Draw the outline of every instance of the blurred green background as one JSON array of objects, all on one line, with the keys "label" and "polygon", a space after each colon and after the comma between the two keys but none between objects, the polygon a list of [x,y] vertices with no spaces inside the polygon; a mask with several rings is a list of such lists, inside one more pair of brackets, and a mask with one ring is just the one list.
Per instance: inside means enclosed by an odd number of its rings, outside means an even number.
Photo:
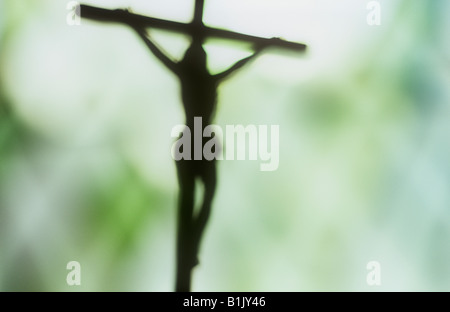
[{"label": "blurred green background", "polygon": [[[381,26],[368,26],[366,0],[206,0],[206,24],[267,37],[278,36],[310,45],[304,56],[272,49],[221,86],[216,124],[280,125],[280,168],[274,172],[259,172],[259,161],[219,161],[219,189],[201,253],[201,264],[195,271],[193,289],[199,291],[450,291],[450,2],[446,0],[381,0]],[[0,0],[0,291],[172,291],[174,282],[175,220],[177,188],[175,165],[170,155],[172,127],[184,121],[176,79],[164,69],[130,30],[120,25],[106,25],[83,20],[80,26],[67,25],[67,1]],[[193,0],[137,1],[85,1],[89,4],[111,8],[128,7],[142,14],[187,22],[192,16]],[[252,51],[245,45],[211,40],[207,47],[211,70],[219,71]],[[189,41],[184,37],[156,31],[151,33],[173,56],[180,58]],[[381,286],[366,285],[367,263],[374,260],[381,264]],[[78,261],[81,265],[81,286],[67,286],[67,262]]]}]

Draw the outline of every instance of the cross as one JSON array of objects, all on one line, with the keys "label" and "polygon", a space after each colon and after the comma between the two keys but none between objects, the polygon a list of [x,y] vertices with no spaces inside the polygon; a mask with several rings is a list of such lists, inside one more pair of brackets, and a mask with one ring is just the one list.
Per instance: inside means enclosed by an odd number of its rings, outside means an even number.
[{"label": "cross", "polygon": [[[134,14],[126,10],[111,10],[84,5],[80,6],[81,17],[104,22],[116,22],[125,24],[134,29],[154,55],[174,74],[179,78],[186,120],[186,128],[195,129],[195,120],[201,117],[207,126],[211,123],[215,110],[217,94],[217,89],[220,83],[257,56],[265,48],[270,46],[302,52],[306,50],[306,45],[287,41],[277,38],[264,38],[211,27],[203,24],[204,0],[195,0],[194,16],[190,23],[184,23],[166,20]],[[179,186],[179,198],[177,234],[176,291],[190,291],[192,270],[198,263],[198,255],[201,241],[210,213],[216,187],[216,170],[215,159],[209,160],[204,159],[192,160],[192,152],[186,153],[179,150],[177,156],[184,154],[176,161]],[[218,74],[211,75],[208,70],[206,64],[207,55],[203,48],[203,42],[210,37],[241,41],[253,44],[255,50],[254,54],[237,62],[228,69]],[[145,28],[156,28],[186,34],[191,37],[191,44],[182,60],[178,62],[174,61],[168,56],[148,37]],[[194,205],[195,187],[198,180],[204,185],[203,201],[197,213]]]}]

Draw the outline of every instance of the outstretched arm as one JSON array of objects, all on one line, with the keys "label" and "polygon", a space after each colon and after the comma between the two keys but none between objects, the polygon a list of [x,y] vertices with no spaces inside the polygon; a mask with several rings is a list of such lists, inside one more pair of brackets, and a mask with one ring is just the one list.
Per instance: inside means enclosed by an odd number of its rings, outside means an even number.
[{"label": "outstretched arm", "polygon": [[257,49],[254,54],[251,55],[239,61],[232,66],[228,69],[221,73],[214,75],[214,78],[218,80],[219,81],[223,80],[227,78],[234,72],[239,69],[243,67],[250,61],[260,54],[261,50],[263,49]]},{"label": "outstretched arm", "polygon": [[143,40],[154,55],[170,70],[174,73],[176,74],[177,72],[177,63],[170,58],[154,43],[148,38],[148,35],[143,28],[131,25],[131,26],[138,34]]},{"label": "outstretched arm", "polygon": [[262,45],[256,45],[254,48],[254,54],[250,55],[250,56],[239,61],[232,66],[228,69],[223,72],[218,74],[214,76],[218,81],[228,78],[232,73],[246,65],[246,64],[260,54],[264,49],[269,47],[271,46],[275,46],[281,42],[283,42],[282,39],[281,39],[277,37],[273,37],[267,42]]}]

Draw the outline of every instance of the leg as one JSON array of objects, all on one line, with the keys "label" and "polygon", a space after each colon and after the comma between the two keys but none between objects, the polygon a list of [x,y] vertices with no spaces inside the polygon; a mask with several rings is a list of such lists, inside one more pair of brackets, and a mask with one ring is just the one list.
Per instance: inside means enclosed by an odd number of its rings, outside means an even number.
[{"label": "leg", "polygon": [[177,226],[177,249],[176,264],[177,268],[176,279],[176,292],[186,292],[190,291],[191,277],[191,273],[193,266],[193,222],[194,201],[195,187],[195,176],[190,161],[180,160],[182,161],[177,162],[177,168],[179,184],[179,204]]},{"label": "leg", "polygon": [[194,239],[193,241],[195,245],[194,248],[196,264],[198,264],[198,255],[203,235],[205,229],[211,213],[211,208],[213,199],[215,194],[216,186],[216,164],[215,160],[211,161],[202,160],[205,162],[201,174],[202,181],[204,185],[204,192],[202,206],[197,216],[194,220]]}]

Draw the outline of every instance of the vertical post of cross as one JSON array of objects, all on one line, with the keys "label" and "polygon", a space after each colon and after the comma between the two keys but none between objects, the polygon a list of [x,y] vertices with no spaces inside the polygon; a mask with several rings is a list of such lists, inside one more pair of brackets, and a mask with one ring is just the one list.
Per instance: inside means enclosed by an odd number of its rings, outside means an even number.
[{"label": "vertical post of cross", "polygon": [[203,18],[204,4],[204,0],[195,0],[195,6],[194,15],[193,24],[199,25],[203,25]]},{"label": "vertical post of cross", "polygon": [[205,0],[195,0],[194,16],[191,25],[191,32],[190,32],[192,40],[191,48],[197,47],[198,51],[203,50],[202,46],[206,38],[206,28],[203,22],[204,4]]}]

